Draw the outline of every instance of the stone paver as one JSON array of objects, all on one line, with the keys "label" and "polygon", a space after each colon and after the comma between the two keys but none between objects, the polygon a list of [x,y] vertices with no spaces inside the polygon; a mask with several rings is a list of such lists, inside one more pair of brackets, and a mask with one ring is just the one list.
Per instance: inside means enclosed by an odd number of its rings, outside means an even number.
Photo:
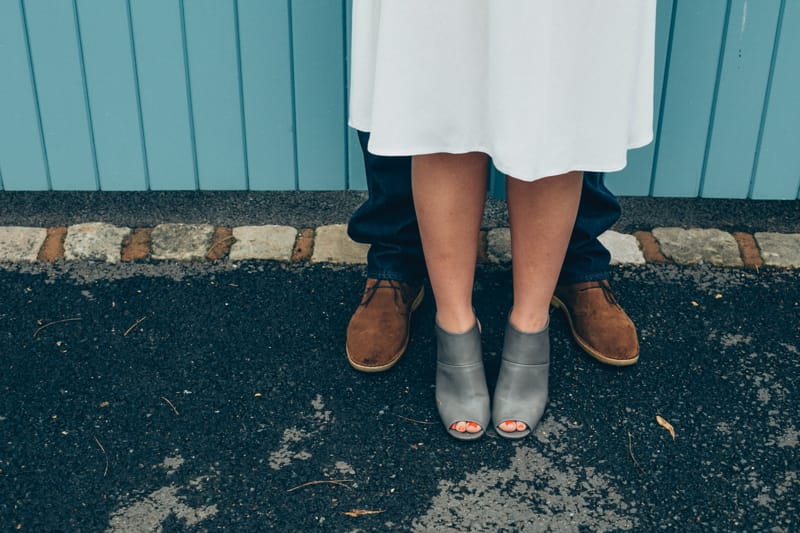
[{"label": "stone paver", "polygon": [[488,231],[486,239],[487,241],[487,254],[490,261],[497,263],[509,263],[512,258],[511,249],[510,228],[495,228]]},{"label": "stone paver", "polygon": [[785,234],[769,232],[757,232],[754,236],[761,251],[761,255],[766,265],[791,268],[800,268],[800,234]]},{"label": "stone paver", "polygon": [[350,239],[347,233],[345,224],[337,224],[317,227],[313,254],[311,258],[312,262],[317,263],[322,262],[360,264],[366,263],[369,246],[365,244],[357,243]]},{"label": "stone paver", "polygon": [[[290,226],[276,225],[217,227],[207,224],[162,224],[155,227],[132,229],[99,222],[89,223],[45,228],[0,226],[0,263],[15,263],[60,260],[99,260],[113,263],[146,259],[186,261],[249,260],[268,260],[294,262],[310,260],[315,263],[366,264],[369,246],[352,241],[347,234],[345,223],[299,230]],[[687,229],[671,227],[659,227],[649,231],[638,231],[631,235],[608,230],[598,238],[611,254],[611,265],[660,263],[673,261],[680,264],[708,263],[717,266],[757,268],[764,265],[788,268],[800,268],[800,233],[789,234],[768,232],[731,234],[715,229]],[[501,227],[482,231],[478,260],[507,265],[512,259],[509,227]]]},{"label": "stone paver", "polygon": [[6,227],[0,227],[0,262],[36,262],[39,250],[47,237],[47,230],[44,228],[10,226]]},{"label": "stone paver", "polygon": [[610,265],[631,264],[639,265],[647,263],[640,247],[638,239],[634,235],[624,234],[609,230],[600,235],[598,239],[605,248],[608,249],[611,255]]},{"label": "stone paver", "polygon": [[288,226],[272,225],[264,225],[262,226],[242,226],[233,228],[233,236],[235,241],[231,248],[229,258],[234,261],[253,259],[285,261],[290,260],[298,232],[296,228]]},{"label": "stone paver", "polygon": [[98,222],[91,222],[69,226],[64,243],[65,260],[98,260],[114,264],[121,260],[121,249],[123,240],[131,233],[131,229],[126,227],[120,227],[106,223]]},{"label": "stone paver", "polygon": [[[634,236],[609,231],[600,236],[601,243],[611,252],[611,265],[626,264],[644,264],[645,260],[637,240]],[[512,258],[511,249],[510,232],[509,228],[494,228],[487,233],[487,254],[490,261],[497,263],[509,263]]]},{"label": "stone paver", "polygon": [[686,229],[670,227],[667,228],[653,228],[652,233],[659,243],[662,251],[665,256],[680,264],[692,264],[707,263],[718,266],[743,266],[738,245],[732,234],[715,229]]},{"label": "stone paver", "polygon": [[151,258],[160,260],[197,261],[205,259],[214,233],[214,226],[207,224],[160,224],[155,227],[151,234]]}]

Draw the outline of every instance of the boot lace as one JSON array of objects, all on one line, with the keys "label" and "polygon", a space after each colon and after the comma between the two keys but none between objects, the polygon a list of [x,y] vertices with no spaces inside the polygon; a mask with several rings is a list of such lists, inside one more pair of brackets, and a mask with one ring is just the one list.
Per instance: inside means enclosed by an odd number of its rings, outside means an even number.
[{"label": "boot lace", "polygon": [[610,287],[610,286],[605,283],[598,283],[597,285],[593,285],[579,289],[579,292],[581,292],[598,288],[602,289],[602,291],[607,302],[613,305],[618,305],[618,300],[616,295]]},{"label": "boot lace", "polygon": [[391,289],[393,292],[393,298],[396,304],[403,305],[402,289],[399,282],[391,280],[378,279],[375,283],[366,289],[360,305],[366,307],[370,302],[379,289]]}]

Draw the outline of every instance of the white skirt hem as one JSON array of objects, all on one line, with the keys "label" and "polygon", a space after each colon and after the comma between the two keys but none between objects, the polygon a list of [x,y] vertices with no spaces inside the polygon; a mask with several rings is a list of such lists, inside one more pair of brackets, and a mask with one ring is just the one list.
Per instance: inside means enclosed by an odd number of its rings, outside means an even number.
[{"label": "white skirt hem", "polygon": [[[372,154],[380,156],[398,157],[442,153],[461,154],[475,152],[485,153],[490,156],[495,167],[504,174],[523,181],[531,182],[548,177],[561,175],[573,171],[610,172],[616,172],[625,168],[627,164],[627,151],[643,147],[647,145],[653,141],[653,134],[651,131],[645,138],[628,141],[622,159],[614,158],[609,161],[585,161],[581,163],[566,163],[543,170],[522,169],[501,158],[493,157],[493,150],[483,146],[414,146],[392,147],[381,146],[376,147],[370,142],[367,149]],[[351,121],[348,126],[361,131],[370,131],[355,124]]]}]

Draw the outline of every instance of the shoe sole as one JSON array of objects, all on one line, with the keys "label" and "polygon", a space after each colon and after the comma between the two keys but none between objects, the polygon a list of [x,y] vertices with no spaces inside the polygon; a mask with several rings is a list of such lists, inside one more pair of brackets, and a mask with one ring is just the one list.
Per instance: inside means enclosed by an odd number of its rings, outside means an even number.
[{"label": "shoe sole", "polygon": [[393,367],[400,359],[405,352],[409,341],[410,334],[411,320],[413,313],[420,305],[424,297],[424,285],[419,291],[412,303],[410,307],[404,344],[400,349],[387,364],[379,366],[364,366],[354,361],[347,346],[345,347],[348,361],[351,366],[357,370],[367,373],[374,373],[386,371]]},{"label": "shoe sole", "polygon": [[628,359],[618,359],[610,358],[597,351],[578,334],[574,326],[572,318],[568,308],[555,294],[551,299],[551,305],[563,311],[566,317],[573,336],[576,342],[582,350],[592,357],[603,363],[613,366],[629,366],[635,364],[639,359],[638,353],[634,358]]}]

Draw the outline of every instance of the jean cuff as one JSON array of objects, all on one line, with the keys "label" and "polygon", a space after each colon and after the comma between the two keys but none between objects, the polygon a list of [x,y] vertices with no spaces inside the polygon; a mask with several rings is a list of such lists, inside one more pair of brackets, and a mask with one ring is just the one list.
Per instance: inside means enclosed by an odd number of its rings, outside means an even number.
[{"label": "jean cuff", "polygon": [[390,270],[375,270],[368,268],[367,271],[367,275],[369,278],[389,280],[393,280],[412,285],[422,285],[424,280],[424,276],[416,275],[406,272],[401,272]]},{"label": "jean cuff", "polygon": [[609,277],[609,271],[607,270],[589,273],[571,274],[562,273],[558,280],[558,285],[568,285],[585,282],[607,280]]}]

